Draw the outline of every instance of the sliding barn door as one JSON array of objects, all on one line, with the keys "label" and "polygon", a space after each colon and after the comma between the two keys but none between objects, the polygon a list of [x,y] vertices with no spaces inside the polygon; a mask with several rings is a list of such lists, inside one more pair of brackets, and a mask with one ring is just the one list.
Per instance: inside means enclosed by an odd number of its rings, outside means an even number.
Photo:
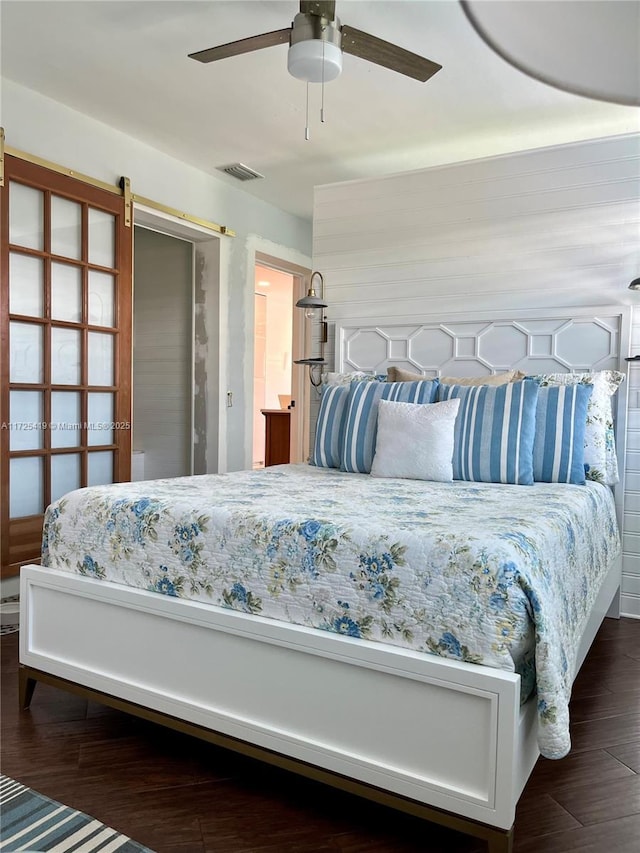
[{"label": "sliding barn door", "polygon": [[46,506],[72,489],[130,479],[131,439],[131,292],[132,228],[126,226],[122,196],[12,156],[6,156],[1,205],[1,355],[0,446],[2,577],[16,574],[23,563],[39,559],[43,516]]}]

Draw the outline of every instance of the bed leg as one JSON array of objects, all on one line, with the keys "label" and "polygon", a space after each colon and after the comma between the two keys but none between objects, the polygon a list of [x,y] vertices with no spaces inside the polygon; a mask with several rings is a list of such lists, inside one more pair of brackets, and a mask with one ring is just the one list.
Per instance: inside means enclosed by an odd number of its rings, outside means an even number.
[{"label": "bed leg", "polygon": [[25,710],[29,708],[32,699],[36,684],[36,679],[30,676],[29,676],[27,667],[21,666],[19,668],[19,707],[21,710]]},{"label": "bed leg", "polygon": [[513,847],[514,828],[512,826],[510,830],[504,831],[496,830],[487,840],[488,853],[512,853]]}]

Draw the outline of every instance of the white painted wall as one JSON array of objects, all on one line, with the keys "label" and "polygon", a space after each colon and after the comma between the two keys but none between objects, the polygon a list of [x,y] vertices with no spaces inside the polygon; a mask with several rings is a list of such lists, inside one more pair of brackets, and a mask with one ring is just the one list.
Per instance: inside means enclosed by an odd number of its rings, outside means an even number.
[{"label": "white painted wall", "polygon": [[[224,359],[229,366],[226,375],[228,388],[233,394],[234,406],[230,410],[221,406],[222,428],[226,435],[226,455],[218,461],[220,469],[234,470],[250,466],[251,444],[251,404],[253,329],[253,273],[256,251],[267,245],[270,255],[310,266],[311,224],[285,212],[128,136],[109,126],[4,78],[1,82],[0,123],[5,129],[7,145],[63,165],[115,185],[123,175],[131,179],[132,191],[139,195],[229,227],[236,232],[236,238],[223,238],[228,245],[220,254],[222,265],[221,274],[228,296],[222,323],[226,331]],[[218,446],[225,445],[224,436]]]},{"label": "white painted wall", "polygon": [[[374,318],[398,319],[497,310],[513,312],[535,308],[632,304],[640,299],[626,288],[630,280],[640,275],[640,136],[634,134],[535,150],[373,179],[316,187],[314,202],[313,268],[323,272],[330,325],[329,358],[335,349],[333,322]],[[640,616],[640,368],[632,368],[629,379],[629,450],[626,469],[623,586],[623,612]],[[640,354],[640,312],[636,312],[631,346]]]}]

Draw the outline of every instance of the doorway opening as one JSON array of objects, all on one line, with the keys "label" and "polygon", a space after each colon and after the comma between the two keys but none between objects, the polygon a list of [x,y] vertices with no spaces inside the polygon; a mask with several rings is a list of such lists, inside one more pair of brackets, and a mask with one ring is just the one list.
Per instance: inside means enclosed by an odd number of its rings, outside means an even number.
[{"label": "doorway opening", "polygon": [[285,416],[291,419],[295,404],[292,375],[293,313],[294,293],[296,289],[295,275],[257,263],[255,269],[254,309],[255,313],[254,346],[253,442],[252,467],[263,468],[267,460],[265,412],[281,411],[290,413]]},{"label": "doorway opening", "polygon": [[146,479],[226,471],[226,410],[222,404],[224,365],[222,337],[224,330],[221,306],[226,300],[226,283],[221,274],[222,240],[205,225],[183,220],[161,209],[134,203],[134,272],[133,433],[132,479]]},{"label": "doorway opening", "polygon": [[193,265],[194,244],[183,239],[136,225],[134,232],[133,380],[133,433],[132,480],[153,479],[185,476],[193,473],[193,323],[194,296]]}]

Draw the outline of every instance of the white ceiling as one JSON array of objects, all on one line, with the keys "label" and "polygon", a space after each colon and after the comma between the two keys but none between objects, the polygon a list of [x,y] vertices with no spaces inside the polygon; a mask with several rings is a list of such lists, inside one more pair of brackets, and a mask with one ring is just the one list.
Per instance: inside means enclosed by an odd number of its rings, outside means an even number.
[{"label": "white ceiling", "polygon": [[[304,217],[311,217],[314,185],[391,173],[541,146],[640,130],[640,109],[570,94],[527,76],[492,51],[475,32],[457,0],[337,0],[337,13],[342,22],[393,42],[442,64],[444,68],[425,84],[346,54],[342,76],[325,87],[325,123],[319,122],[320,86],[311,86],[311,139],[305,140],[305,84],[289,76],[286,69],[287,47],[282,45],[204,65],[187,58],[188,52],[288,26],[299,9],[296,0],[190,2],[186,0],[82,0],[78,2],[1,0],[2,75],[79,110],[281,208]],[[594,62],[616,53],[615,0],[605,0],[601,48]],[[265,179],[241,183],[216,171],[216,167],[239,161],[265,175]],[[557,9],[578,11],[582,3],[558,0]],[[545,38],[546,50],[556,49]],[[569,42],[557,49],[572,50]]]}]

